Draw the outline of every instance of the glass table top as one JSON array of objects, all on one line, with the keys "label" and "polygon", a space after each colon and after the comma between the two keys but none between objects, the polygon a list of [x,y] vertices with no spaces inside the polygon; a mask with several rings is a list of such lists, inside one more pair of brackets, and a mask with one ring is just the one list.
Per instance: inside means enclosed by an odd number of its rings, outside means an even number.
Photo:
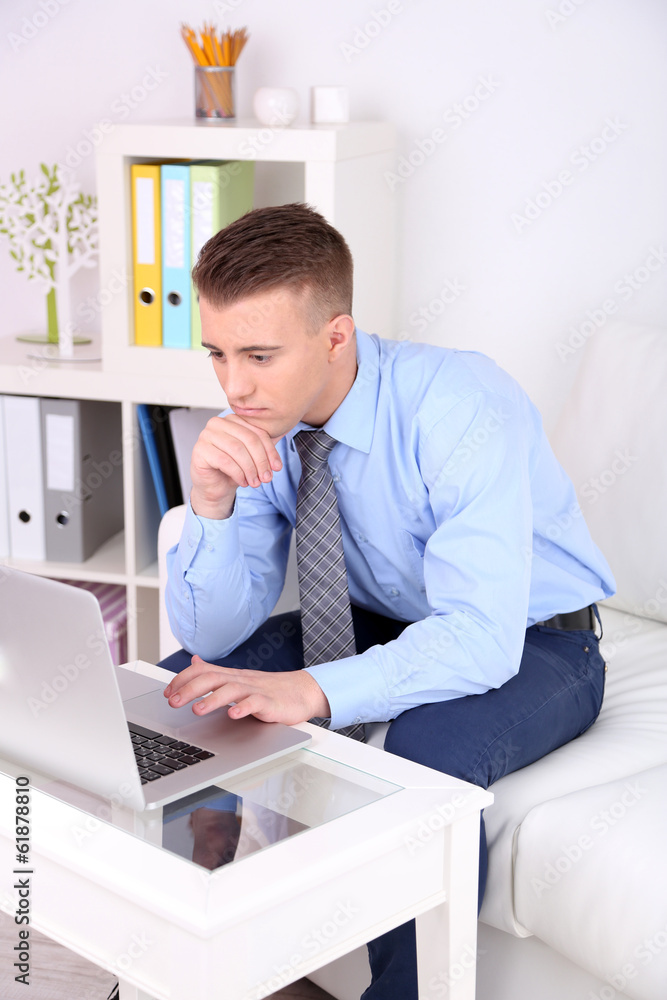
[{"label": "glass table top", "polygon": [[344,815],[401,790],[399,786],[306,749],[302,749],[259,769],[252,769],[164,807],[162,839],[163,848],[211,871],[233,862],[237,862],[267,847]]}]

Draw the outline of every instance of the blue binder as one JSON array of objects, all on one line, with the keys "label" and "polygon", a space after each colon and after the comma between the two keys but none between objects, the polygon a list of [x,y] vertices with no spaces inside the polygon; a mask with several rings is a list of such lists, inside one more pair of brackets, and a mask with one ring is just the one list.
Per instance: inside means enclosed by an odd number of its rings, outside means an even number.
[{"label": "blue binder", "polygon": [[148,404],[137,404],[137,411],[138,422],[145,448],[157,496],[160,517],[164,516],[169,508],[164,477],[160,463],[157,445],[155,438],[155,429]]},{"label": "blue binder", "polygon": [[162,231],[162,287],[163,347],[189,349],[191,341],[191,294],[190,261],[191,225],[190,188],[190,169],[188,165],[162,164],[160,169],[161,181]]}]

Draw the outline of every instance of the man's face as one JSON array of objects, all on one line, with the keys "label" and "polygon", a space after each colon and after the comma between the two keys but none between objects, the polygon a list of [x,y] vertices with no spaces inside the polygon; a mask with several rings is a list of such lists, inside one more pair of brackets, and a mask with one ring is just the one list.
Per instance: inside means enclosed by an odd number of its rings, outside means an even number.
[{"label": "man's face", "polygon": [[336,392],[339,380],[340,344],[332,343],[331,324],[327,323],[315,332],[306,312],[304,295],[284,288],[275,288],[217,310],[201,298],[202,344],[210,350],[216,375],[233,411],[247,422],[265,430],[274,438],[282,436],[302,420],[317,426],[325,422],[340,402]]}]

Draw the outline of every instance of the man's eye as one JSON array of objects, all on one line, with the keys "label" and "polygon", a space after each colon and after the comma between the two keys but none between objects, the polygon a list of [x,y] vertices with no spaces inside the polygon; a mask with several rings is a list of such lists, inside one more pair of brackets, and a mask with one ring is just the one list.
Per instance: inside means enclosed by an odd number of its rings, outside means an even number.
[{"label": "man's eye", "polygon": [[265,364],[271,360],[272,356],[268,355],[262,355],[256,354],[258,355],[251,355],[252,358],[260,364]]},{"label": "man's eye", "polygon": [[208,354],[208,358],[211,358],[215,360],[221,360],[224,356],[221,352],[209,351]]}]

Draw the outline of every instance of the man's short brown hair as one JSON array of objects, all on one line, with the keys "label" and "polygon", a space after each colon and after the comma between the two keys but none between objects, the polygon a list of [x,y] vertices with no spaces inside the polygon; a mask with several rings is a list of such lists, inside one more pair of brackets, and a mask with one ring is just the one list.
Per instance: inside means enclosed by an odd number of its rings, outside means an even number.
[{"label": "man's short brown hair", "polygon": [[216,234],[203,246],[191,276],[200,296],[215,308],[223,308],[250,296],[276,288],[288,288],[298,293],[307,293],[307,313],[316,328],[339,314],[352,314],[353,261],[349,248],[343,236],[317,212],[306,204],[292,203],[252,210]]}]

